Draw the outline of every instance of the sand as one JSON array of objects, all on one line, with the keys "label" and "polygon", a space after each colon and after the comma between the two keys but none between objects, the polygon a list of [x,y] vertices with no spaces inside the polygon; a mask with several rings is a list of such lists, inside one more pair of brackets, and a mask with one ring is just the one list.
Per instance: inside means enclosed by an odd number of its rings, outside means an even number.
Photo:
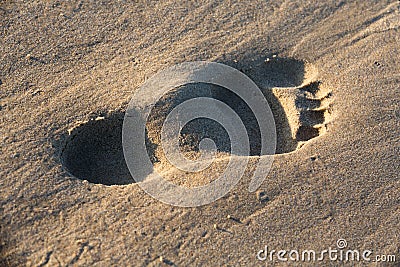
[{"label": "sand", "polygon": [[[400,178],[399,174],[400,76],[400,2],[393,1],[205,1],[201,3],[137,1],[133,3],[122,1],[1,1],[0,6],[0,109],[1,117],[0,189],[0,266],[266,266],[271,261],[257,259],[257,253],[266,248],[280,250],[321,250],[337,247],[337,239],[346,239],[348,249],[372,250],[372,260],[377,255],[396,255],[396,262],[385,264],[400,266]],[[255,81],[269,102],[274,114],[278,140],[273,165],[259,189],[251,193],[247,190],[260,142],[256,131],[252,139],[253,156],[244,175],[236,187],[224,197],[208,205],[190,208],[174,207],[152,198],[132,180],[124,162],[120,138],[123,116],[132,95],[144,82],[159,71],[175,64],[198,60],[218,62],[238,69]],[[184,175],[167,164],[158,146],[157,128],[167,109],[185,94],[178,90],[162,101],[149,124],[148,152],[157,169],[175,183],[190,187],[208,183],[223,170],[230,152],[222,149],[219,160],[205,172]],[[202,121],[182,136],[183,152],[196,159],[196,142],[205,135],[189,132],[204,127]],[[305,265],[355,266],[362,263],[333,261],[327,258],[322,262],[300,262]],[[238,112],[247,118],[249,111],[239,105]],[[279,261],[275,253],[274,264],[287,266],[288,262]],[[222,93],[224,101],[237,101]],[[198,91],[188,88],[189,95]],[[227,147],[223,137],[219,143]]]}]

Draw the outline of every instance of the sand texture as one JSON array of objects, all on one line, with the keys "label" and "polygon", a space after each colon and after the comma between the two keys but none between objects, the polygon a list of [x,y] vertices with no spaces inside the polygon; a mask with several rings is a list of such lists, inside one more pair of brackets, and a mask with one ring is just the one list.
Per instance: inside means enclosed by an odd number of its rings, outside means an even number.
[{"label": "sand texture", "polygon": [[[400,1],[281,1],[51,1],[0,1],[0,266],[264,266],[272,262],[257,260],[257,253],[267,246],[272,249],[308,249],[321,250],[336,246],[337,239],[346,239],[349,248],[396,256],[396,263],[369,262],[371,266],[400,266]],[[121,138],[124,113],[135,90],[158,71],[179,63],[202,60],[222,63],[240,70],[257,84],[270,105],[276,124],[277,144],[273,165],[260,188],[254,192],[247,191],[260,151],[261,139],[250,110],[234,95],[217,86],[198,84],[186,85],[169,92],[155,106],[147,123],[146,144],[155,169],[141,174],[145,176],[154,171],[162,172],[167,180],[188,187],[208,184],[223,171],[230,156],[228,139],[219,125],[199,119],[183,129],[181,138],[182,152],[188,158],[199,158],[198,145],[202,138],[213,138],[220,148],[216,160],[206,171],[186,173],[173,167],[166,159],[160,146],[160,128],[168,112],[187,99],[202,96],[212,97],[231,104],[244,121],[249,134],[251,159],[240,182],[224,197],[208,205],[190,208],[176,207],[163,203],[146,194],[132,178],[124,160]],[[326,261],[322,262],[302,262],[306,266],[357,266],[367,263]],[[276,266],[287,266],[289,262],[282,262],[275,259]]]}]

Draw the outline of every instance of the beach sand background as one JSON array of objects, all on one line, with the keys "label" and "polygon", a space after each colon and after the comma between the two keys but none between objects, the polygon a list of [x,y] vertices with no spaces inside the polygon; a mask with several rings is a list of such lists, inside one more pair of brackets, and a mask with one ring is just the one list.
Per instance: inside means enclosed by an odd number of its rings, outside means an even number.
[{"label": "beach sand background", "polygon": [[[262,266],[266,263],[257,259],[257,252],[267,246],[271,249],[322,250],[335,247],[338,239],[346,239],[349,249],[372,250],[374,254],[395,254],[400,262],[400,181],[399,177],[400,73],[400,2],[395,1],[205,1],[198,3],[167,1],[29,1],[1,1],[0,6],[0,122],[1,126],[0,195],[0,266],[157,266],[161,265],[194,266]],[[121,119],[133,92],[147,79],[164,68],[183,62],[196,60],[215,61],[237,68],[255,81],[270,102],[277,123],[278,149],[271,170],[259,189],[251,194],[247,189],[254,160],[239,183],[229,194],[209,205],[193,208],[172,207],[150,197],[135,183],[129,184],[129,172],[125,170],[119,142]],[[196,174],[183,179],[166,165],[158,165],[178,183],[188,185],[205,184],[224,167],[223,162],[212,166],[207,174]],[[349,265],[353,262],[327,262],[309,265]],[[71,171],[80,178],[88,177],[91,182],[73,177]],[[104,185],[120,181],[124,185]]]}]

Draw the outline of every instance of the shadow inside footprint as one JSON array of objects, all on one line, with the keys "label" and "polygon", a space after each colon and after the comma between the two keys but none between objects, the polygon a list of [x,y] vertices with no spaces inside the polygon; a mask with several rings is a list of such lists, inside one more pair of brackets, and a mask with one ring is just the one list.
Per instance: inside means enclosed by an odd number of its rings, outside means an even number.
[{"label": "shadow inside footprint", "polygon": [[[282,88],[281,90],[294,89],[306,91],[312,95],[319,91],[319,82],[312,83],[301,89],[305,79],[306,69],[305,62],[297,59],[275,57],[270,60],[260,59],[256,60],[252,59],[235,62],[221,62],[238,69],[251,78],[260,88],[272,111],[276,127],[277,141],[275,154],[289,153],[296,150],[299,146],[299,142],[304,142],[319,135],[319,130],[313,127],[324,122],[323,112],[307,109],[320,106],[320,101],[315,99],[305,99],[305,106],[300,108],[301,112],[297,113],[298,96],[293,96],[293,103],[287,102],[285,107],[280,99],[272,92],[271,88]],[[150,131],[149,135],[156,144],[161,144],[161,127],[168,114],[176,107],[187,100],[200,97],[210,97],[223,102],[233,109],[245,126],[250,144],[250,156],[261,155],[261,147],[266,140],[261,140],[260,128],[251,109],[241,98],[231,91],[225,88],[211,84],[199,83],[185,85],[170,91],[160,99],[153,109],[148,121]],[[200,141],[205,138],[213,139],[218,151],[231,153],[230,139],[224,128],[213,120],[204,118],[199,118],[188,123],[181,131],[180,141],[181,151],[199,151]],[[292,125],[288,117],[288,105],[293,105],[290,109],[292,118],[298,121],[297,125]]]},{"label": "shadow inside footprint", "polygon": [[[231,91],[223,87],[212,84],[202,83],[191,83],[172,90],[166,94],[157,102],[149,116],[147,123],[147,127],[149,130],[149,135],[155,143],[161,144],[161,130],[164,122],[168,114],[179,105],[190,99],[201,97],[207,97],[215,99],[225,103],[239,116],[246,129],[250,147],[250,155],[260,155],[261,149],[261,134],[256,119],[249,106],[237,95]],[[231,141],[228,134],[222,125],[211,119],[202,117],[193,120],[184,125],[180,134],[180,148],[182,152],[198,152],[200,141],[206,138],[213,140],[218,151],[223,152],[231,153]]]},{"label": "shadow inside footprint", "polygon": [[317,71],[312,65],[300,60],[292,58],[283,58],[275,56],[264,58],[259,57],[255,59],[251,56],[240,61],[228,62],[222,62],[238,69],[248,76],[259,86],[268,102],[273,113],[276,127],[277,139],[276,154],[288,153],[296,150],[305,142],[320,135],[325,130],[321,128],[326,124],[326,111],[322,108],[322,101],[330,97],[330,93],[321,96],[321,82],[313,80]]},{"label": "shadow inside footprint", "polygon": [[[303,83],[305,75],[305,65],[304,61],[291,58],[271,57],[273,58],[245,59],[238,63],[234,63],[236,67],[248,76],[259,86],[263,88],[284,87],[294,87],[299,86]],[[228,65],[233,63],[227,62]]]},{"label": "shadow inside footprint", "polygon": [[292,128],[290,124],[285,110],[280,100],[272,93],[271,88],[283,88],[300,86],[303,82],[305,75],[305,64],[303,61],[291,58],[283,58],[277,57],[265,58],[259,58],[255,59],[251,57],[248,59],[244,59],[238,62],[224,62],[225,64],[233,66],[241,71],[254,81],[262,91],[271,108],[275,122],[276,127],[277,141],[275,154],[289,153],[297,149],[299,143],[293,137]]},{"label": "shadow inside footprint", "polygon": [[[130,173],[125,161],[122,146],[122,128],[124,116],[124,112],[118,112],[101,119],[93,119],[73,129],[67,138],[61,155],[61,159],[64,166],[68,171],[77,178],[98,184],[111,185],[121,185],[135,183]],[[155,161],[154,152],[154,145],[147,141],[148,153],[151,159]],[[149,174],[153,170],[147,170],[143,175]]]}]

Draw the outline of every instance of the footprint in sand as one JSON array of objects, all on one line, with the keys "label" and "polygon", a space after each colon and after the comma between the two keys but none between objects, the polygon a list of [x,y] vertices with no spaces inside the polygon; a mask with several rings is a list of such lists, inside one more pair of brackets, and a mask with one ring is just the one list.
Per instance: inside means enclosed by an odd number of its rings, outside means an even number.
[{"label": "footprint in sand", "polygon": [[[270,106],[275,120],[277,136],[277,145],[275,154],[283,154],[295,151],[311,140],[325,133],[332,118],[332,92],[324,86],[322,82],[317,79],[317,71],[314,66],[303,61],[289,58],[272,57],[268,60],[252,61],[237,67],[254,81],[262,91]],[[101,117],[93,118],[85,122],[81,122],[71,129],[66,137],[61,156],[62,163],[69,173],[78,178],[94,183],[109,185],[123,185],[135,182],[131,176],[124,159],[121,136],[124,113],[119,111]],[[255,117],[250,108],[235,93],[220,86],[199,83],[184,85],[169,92],[156,103],[146,123],[147,145],[148,154],[153,163],[163,159],[160,132],[167,115],[177,106],[188,99],[199,97],[211,97],[219,100],[230,106],[239,116],[244,123],[249,137],[250,147],[250,156],[260,155],[261,140],[260,131]],[[211,120],[204,118],[200,118],[190,122],[184,126],[180,134],[180,143],[181,151],[188,157],[196,157],[201,139],[210,138],[215,142],[218,151],[229,154],[231,149],[229,136],[223,127]],[[147,175],[153,171],[148,170],[143,176]]]}]

